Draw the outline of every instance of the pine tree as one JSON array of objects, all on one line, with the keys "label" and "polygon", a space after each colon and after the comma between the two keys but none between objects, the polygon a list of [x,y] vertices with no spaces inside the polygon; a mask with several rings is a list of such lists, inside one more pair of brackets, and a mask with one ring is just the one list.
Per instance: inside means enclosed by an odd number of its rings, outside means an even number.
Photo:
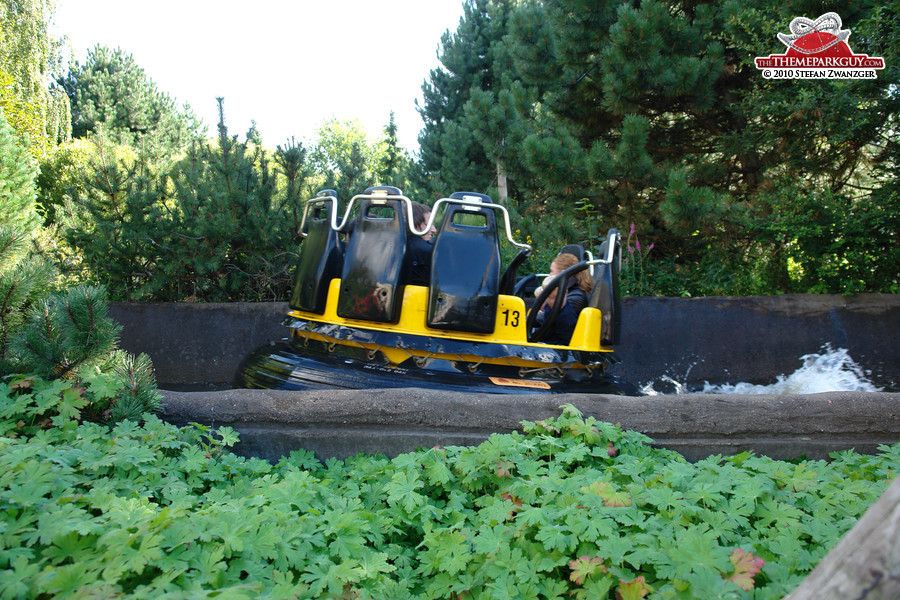
[{"label": "pine tree", "polygon": [[0,107],[0,225],[29,233],[38,225],[38,217],[34,204],[36,194],[35,179],[37,172],[36,164],[31,156],[27,146],[7,122],[4,111]]},{"label": "pine tree", "polygon": [[328,174],[325,180],[324,187],[336,190],[339,198],[348,200],[357,194],[376,183],[371,169],[364,143],[354,139],[347,154],[336,156],[336,168]]},{"label": "pine tree", "polygon": [[[645,232],[661,216],[681,231],[704,230],[720,221],[726,200],[712,189],[699,190],[697,176],[710,170],[703,156],[713,153],[704,119],[712,119],[714,88],[722,71],[722,45],[706,39],[714,16],[705,5],[678,14],[662,3],[646,2],[637,7],[579,3],[557,0],[515,14],[513,26],[519,34],[508,37],[510,55],[515,57],[515,68],[523,85],[528,85],[540,103],[541,111],[521,114],[514,120],[526,129],[515,132],[513,149],[541,189],[569,203],[579,198],[589,198],[598,212],[614,222],[637,223]],[[670,210],[662,215],[652,209],[667,200]]]},{"label": "pine tree", "polygon": [[307,168],[303,152],[297,147],[281,148],[275,157],[289,179],[287,188],[279,191],[278,176],[266,152],[260,146],[229,136],[225,122],[223,102],[220,98],[219,137],[213,142],[194,142],[179,162],[168,170],[144,155],[120,158],[107,151],[98,152],[99,161],[89,169],[83,187],[72,186],[73,201],[66,241],[83,257],[84,275],[92,281],[103,284],[119,299],[173,301],[277,300],[285,298],[290,287],[296,237],[302,214],[300,193]]},{"label": "pine tree", "polygon": [[165,214],[156,207],[166,181],[145,157],[122,153],[122,148],[99,136],[93,140],[94,148],[78,179],[67,190],[68,197],[57,210],[66,242],[79,259],[68,267],[83,279],[102,284],[119,298],[124,298],[153,280],[149,269],[160,260],[161,239],[158,232]]},{"label": "pine tree", "polygon": [[120,49],[112,50],[99,44],[89,52],[84,64],[75,63],[61,82],[72,104],[72,135],[77,138],[101,132],[116,143],[155,149],[164,154],[184,149],[201,130],[201,126],[188,105],[181,110],[169,95],[161,91],[131,55]]},{"label": "pine tree", "polygon": [[506,20],[513,4],[508,0],[467,0],[463,6],[464,14],[455,33],[445,32],[441,39],[440,59],[442,66],[430,72],[429,79],[423,86],[423,104],[418,109],[425,125],[419,136],[420,163],[433,188],[432,193],[445,196],[453,191],[466,189],[486,191],[496,179],[496,163],[487,156],[482,146],[470,132],[465,113],[465,106],[474,90],[493,90],[499,83],[494,53],[496,45],[506,33]]},{"label": "pine tree", "polygon": [[291,215],[290,223],[293,225],[301,223],[304,206],[304,202],[311,193],[307,188],[307,181],[312,175],[311,168],[308,161],[308,150],[299,142],[293,138],[283,146],[277,146],[275,157],[276,164],[281,168],[281,174],[285,177],[284,204]]},{"label": "pine tree", "polygon": [[106,293],[104,289],[85,285],[72,287],[64,292],[52,294],[36,302],[14,344],[19,354],[28,365],[31,370],[48,379],[64,378],[69,379],[76,377],[77,370],[85,366],[104,361],[114,351],[120,326],[107,317]]},{"label": "pine tree", "polygon": [[[587,219],[628,229],[633,223],[669,265],[687,265],[711,281],[702,293],[748,293],[757,284],[791,292],[788,262],[791,241],[767,229],[784,204],[777,198],[794,193],[792,182],[803,181],[808,189],[842,190],[851,200],[876,172],[867,163],[893,134],[898,105],[895,71],[886,68],[877,80],[784,82],[763,79],[751,61],[754,55],[778,50],[773,32],[783,30],[797,14],[814,17],[822,11],[819,3],[763,4],[696,2],[587,3],[576,0],[552,0],[525,4],[511,13],[502,49],[495,44],[493,72],[500,74],[493,89],[471,90],[464,105],[467,120],[441,127],[477,139],[485,155],[502,166],[517,194],[520,212],[558,222],[578,203]],[[855,49],[875,56],[888,53],[866,46],[897,38],[896,8],[865,2],[842,8],[845,26],[854,27]],[[455,97],[451,92],[443,101],[449,107]]]},{"label": "pine tree", "polygon": [[113,366],[113,372],[121,386],[114,403],[109,408],[108,421],[117,422],[127,419],[136,422],[140,422],[144,413],[153,412],[158,409],[161,397],[158,393],[151,360],[146,354],[140,354],[136,356],[119,351],[112,362]]},{"label": "pine tree", "polygon": [[[284,298],[290,286],[290,272],[295,255],[292,251],[300,222],[286,216],[302,214],[296,198],[277,194],[277,176],[267,154],[260,146],[229,136],[225,122],[224,99],[219,97],[219,135],[216,144],[196,143],[172,175],[178,210],[169,213],[166,223],[167,230],[160,232],[162,261],[156,268],[166,270],[170,277],[181,276],[181,293],[200,299],[227,300],[231,299],[274,300]],[[163,185],[156,194],[158,200],[155,210],[165,210],[166,189]]]},{"label": "pine tree", "polygon": [[0,375],[6,375],[23,368],[21,359],[15,350],[13,345],[32,307],[49,292],[52,275],[52,269],[43,261],[30,257],[31,241],[31,234],[26,231],[5,225],[0,225]]},{"label": "pine tree", "polygon": [[122,397],[124,407],[131,407],[125,412],[118,408],[117,415],[137,416],[157,408],[159,401],[152,375],[152,366],[145,357],[138,360],[116,351],[116,338],[120,327],[106,315],[106,295],[103,289],[80,285],[63,291],[53,291],[55,274],[50,265],[34,253],[34,240],[40,228],[35,207],[35,168],[26,144],[8,124],[0,107],[0,247],[0,376],[30,373],[49,379],[79,381],[86,367],[111,366],[115,359],[132,371],[127,380],[123,374],[113,386],[128,390],[110,398],[113,408]]},{"label": "pine tree", "polygon": [[50,269],[43,263],[30,257],[31,244],[38,221],[34,205],[36,168],[26,146],[6,121],[2,108],[0,108],[0,372],[7,373],[15,361],[10,345],[32,305],[47,292],[50,284]]},{"label": "pine tree", "polygon": [[404,189],[403,179],[405,179],[404,168],[404,154],[399,145],[397,133],[398,129],[395,120],[395,113],[391,111],[388,124],[384,129],[382,160],[376,170],[376,180],[384,185],[392,185]]},{"label": "pine tree", "polygon": [[380,142],[381,148],[375,170],[375,182],[380,185],[389,185],[398,187],[409,197],[415,199],[423,199],[429,196],[427,192],[428,186],[424,185],[424,177],[419,164],[414,161],[406,150],[400,146],[398,138],[398,129],[393,111],[391,111],[388,124],[384,127],[383,136]]}]

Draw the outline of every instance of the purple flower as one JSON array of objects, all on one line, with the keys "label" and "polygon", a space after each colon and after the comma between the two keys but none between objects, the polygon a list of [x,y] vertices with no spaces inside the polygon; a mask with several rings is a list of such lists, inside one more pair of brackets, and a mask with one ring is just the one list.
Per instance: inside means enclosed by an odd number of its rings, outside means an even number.
[{"label": "purple flower", "polygon": [[630,229],[630,235],[634,235],[635,233],[635,225],[636,224],[632,223]]},{"label": "purple flower", "polygon": [[627,248],[629,253],[633,255],[634,249],[635,248],[630,245],[628,245]]},{"label": "purple flower", "polygon": [[639,240],[636,240],[636,249],[639,253],[641,250],[641,248]]}]

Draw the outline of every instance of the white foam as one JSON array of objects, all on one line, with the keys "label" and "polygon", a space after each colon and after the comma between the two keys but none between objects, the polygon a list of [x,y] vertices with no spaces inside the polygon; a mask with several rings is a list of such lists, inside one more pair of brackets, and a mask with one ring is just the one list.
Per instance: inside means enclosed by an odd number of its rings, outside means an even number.
[{"label": "white foam", "polygon": [[[871,383],[863,369],[851,358],[845,348],[834,350],[829,346],[824,346],[821,354],[817,353],[802,356],[803,365],[791,374],[778,376],[776,382],[768,385],[760,385],[741,382],[734,384],[722,384],[714,385],[706,382],[700,391],[688,391],[686,384],[678,382],[667,376],[660,378],[659,383],[674,387],[674,394],[692,393],[711,394],[768,394],[772,395],[793,394],[809,394],[834,391],[878,392],[882,390]],[[641,390],[647,395],[659,395],[652,382]]]}]

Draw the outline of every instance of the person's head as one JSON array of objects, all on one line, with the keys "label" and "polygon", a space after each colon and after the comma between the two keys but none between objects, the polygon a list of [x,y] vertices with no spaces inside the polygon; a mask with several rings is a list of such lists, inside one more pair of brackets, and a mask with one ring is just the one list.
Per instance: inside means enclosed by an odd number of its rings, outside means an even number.
[{"label": "person's head", "polygon": [[[545,277],[540,286],[536,289],[534,293],[535,297],[539,297],[554,278],[554,274],[552,274]],[[545,305],[548,304],[552,304],[556,298],[558,290],[558,287],[554,288],[545,301]]]},{"label": "person's head", "polygon": [[[413,224],[416,230],[421,231],[426,226],[431,215],[431,207],[421,203],[413,201],[411,202],[413,214]],[[436,231],[436,229],[433,224],[429,232],[421,237],[428,242]]]},{"label": "person's head", "polygon": [[[550,271],[551,275],[556,275],[575,265],[580,261],[574,255],[567,253],[561,253],[551,262]],[[586,292],[590,293],[593,287],[593,280],[588,269],[584,269],[576,274],[576,278],[579,288]]]}]

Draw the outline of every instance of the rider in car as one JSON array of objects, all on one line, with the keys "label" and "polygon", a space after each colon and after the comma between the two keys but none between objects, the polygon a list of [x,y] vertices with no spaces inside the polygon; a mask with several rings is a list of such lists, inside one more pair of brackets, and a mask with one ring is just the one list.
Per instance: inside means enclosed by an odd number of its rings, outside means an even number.
[{"label": "rider in car", "polygon": [[[566,289],[562,307],[559,311],[556,318],[543,338],[543,343],[558,345],[568,345],[577,323],[579,314],[587,304],[593,285],[593,279],[586,268],[570,278]],[[553,278],[572,266],[578,263],[578,259],[572,254],[564,253],[557,256],[552,262],[550,268],[550,274],[535,292],[536,297],[540,295],[544,288]],[[539,329],[546,322],[559,292],[558,287],[550,295],[541,307],[535,321],[535,330]]]}]

